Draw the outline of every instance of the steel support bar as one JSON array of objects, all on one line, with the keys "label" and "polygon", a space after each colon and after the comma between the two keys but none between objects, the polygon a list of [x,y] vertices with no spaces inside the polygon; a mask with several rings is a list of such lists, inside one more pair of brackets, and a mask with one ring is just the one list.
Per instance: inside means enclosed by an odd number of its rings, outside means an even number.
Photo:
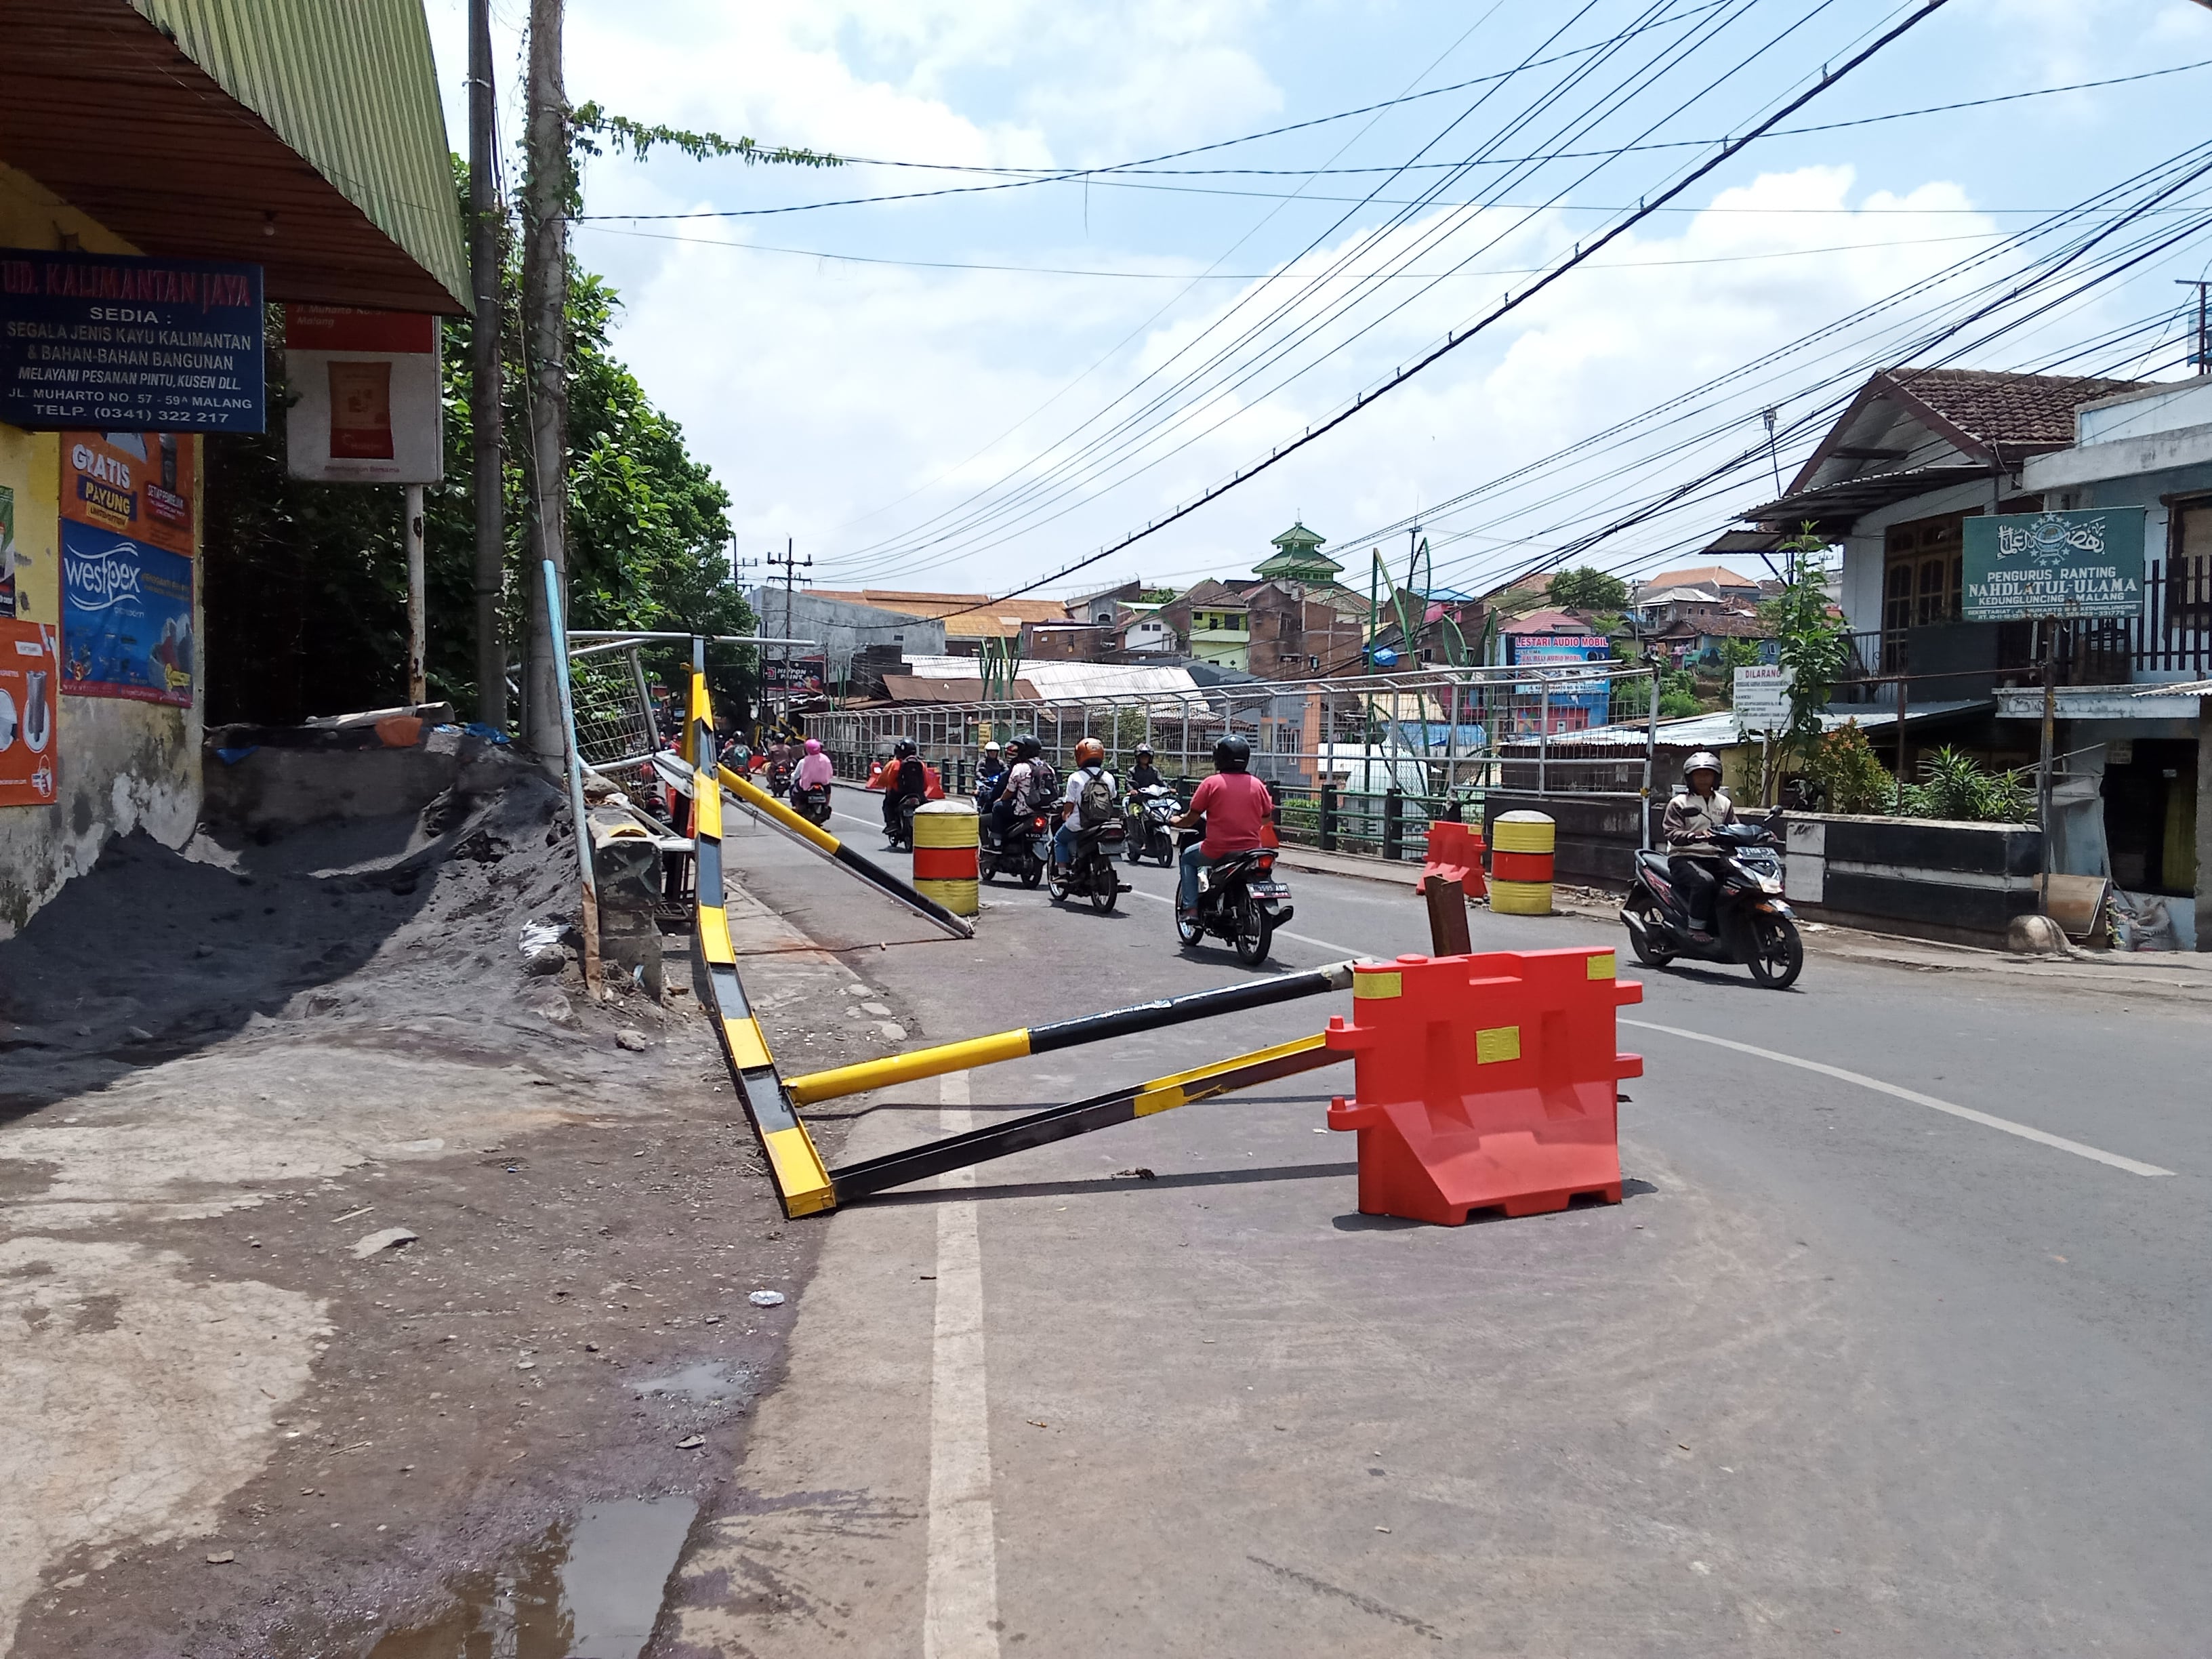
[{"label": "steel support bar", "polygon": [[[720,793],[703,771],[694,791],[694,848],[696,868],[695,994],[715,1027],[737,1093],[758,1139],[784,1215],[791,1218],[834,1207],[836,1198],[822,1160],[780,1079],[765,1036],[750,1006],[738,975],[725,906]],[[711,721],[694,732],[703,751],[711,747]]]},{"label": "steel support bar", "polygon": [[719,768],[720,783],[748,807],[814,848],[873,886],[956,938],[973,939],[973,924],[920,893],[908,883],[891,874],[730,769]]},{"label": "steel support bar", "polygon": [[830,1173],[836,1205],[847,1205],[873,1193],[1171,1109],[1199,1101],[1338,1063],[1348,1055],[1325,1047],[1325,1036],[1316,1035],[1186,1072],[1135,1084],[1094,1097],[868,1160]]},{"label": "steel support bar", "polygon": [[1239,1012],[1351,988],[1352,963],[1349,960],[1316,969],[1168,998],[1103,1012],[960,1041],[790,1079],[786,1085],[794,1103],[809,1105],[878,1088],[1107,1040],[1228,1013]]}]

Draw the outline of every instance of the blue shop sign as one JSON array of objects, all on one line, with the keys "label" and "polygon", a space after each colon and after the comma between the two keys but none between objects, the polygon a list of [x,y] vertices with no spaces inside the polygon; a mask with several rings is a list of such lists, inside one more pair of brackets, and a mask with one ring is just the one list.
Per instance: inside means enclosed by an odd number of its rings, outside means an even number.
[{"label": "blue shop sign", "polygon": [[28,429],[259,433],[265,428],[262,270],[259,265],[0,248],[0,421]]}]

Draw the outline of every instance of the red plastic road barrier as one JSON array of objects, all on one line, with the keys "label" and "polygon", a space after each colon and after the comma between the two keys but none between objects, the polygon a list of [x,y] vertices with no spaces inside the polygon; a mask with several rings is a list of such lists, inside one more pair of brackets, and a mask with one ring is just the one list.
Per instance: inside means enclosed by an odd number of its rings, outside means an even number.
[{"label": "red plastic road barrier", "polygon": [[1355,966],[1352,1022],[1332,1019],[1327,1046],[1354,1054],[1356,1096],[1331,1103],[1328,1127],[1358,1132],[1359,1211],[1450,1225],[1462,1224],[1470,1211],[1496,1207],[1516,1217],[1563,1209],[1577,1194],[1620,1201],[1615,1083],[1643,1074],[1642,1057],[1615,1052],[1617,1007],[1642,1001],[1641,984],[1617,980],[1612,950],[1581,948],[1443,957],[1401,957],[1394,963]]},{"label": "red plastic road barrier", "polygon": [[1416,893],[1425,893],[1429,878],[1460,882],[1466,896],[1471,899],[1484,896],[1486,890],[1482,866],[1484,841],[1480,827],[1461,823],[1437,820],[1429,823],[1424,873],[1416,886]]}]

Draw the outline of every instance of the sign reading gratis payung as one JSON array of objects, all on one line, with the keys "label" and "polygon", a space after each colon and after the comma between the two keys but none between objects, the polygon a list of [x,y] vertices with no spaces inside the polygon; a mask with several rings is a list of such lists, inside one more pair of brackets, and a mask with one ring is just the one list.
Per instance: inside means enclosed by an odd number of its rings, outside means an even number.
[{"label": "sign reading gratis payung", "polygon": [[1962,617],[1969,622],[2000,622],[2053,617],[2126,618],[2142,614],[2146,509],[2140,506],[1968,518],[1964,521]]},{"label": "sign reading gratis payung", "polygon": [[264,429],[265,402],[261,268],[257,265],[17,249],[0,250],[0,421],[33,431],[78,428],[257,433]]},{"label": "sign reading gratis payung", "polygon": [[193,439],[165,433],[64,433],[61,444],[62,691],[74,696],[102,696],[189,707],[193,700],[195,671]]}]

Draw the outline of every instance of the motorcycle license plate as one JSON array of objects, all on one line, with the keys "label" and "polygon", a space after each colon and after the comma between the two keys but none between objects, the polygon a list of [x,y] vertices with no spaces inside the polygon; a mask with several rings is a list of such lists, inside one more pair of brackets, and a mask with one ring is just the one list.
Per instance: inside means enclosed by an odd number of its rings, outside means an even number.
[{"label": "motorcycle license plate", "polygon": [[1287,896],[1289,890],[1285,884],[1274,882],[1255,882],[1249,884],[1248,891],[1256,897],[1280,897]]}]

